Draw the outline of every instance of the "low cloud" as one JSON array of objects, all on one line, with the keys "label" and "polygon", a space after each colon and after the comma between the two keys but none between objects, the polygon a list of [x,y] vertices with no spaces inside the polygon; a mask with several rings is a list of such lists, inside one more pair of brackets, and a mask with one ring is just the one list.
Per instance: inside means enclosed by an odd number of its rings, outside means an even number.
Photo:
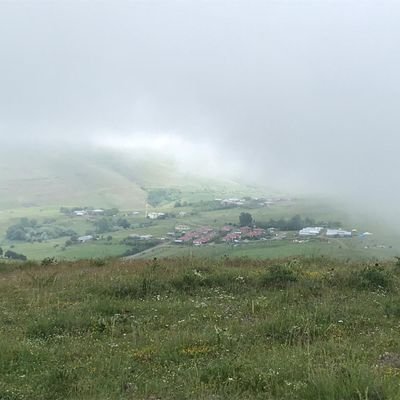
[{"label": "low cloud", "polygon": [[400,197],[395,175],[400,166],[397,150],[400,146],[398,102],[400,97],[400,55],[398,51],[400,6],[393,1],[307,1],[194,2],[190,1],[90,3],[74,2],[38,3],[4,2],[0,3],[0,136],[4,147],[24,145],[33,148],[46,146],[94,144],[115,147],[159,145],[159,149],[194,169],[203,164],[206,171],[229,171],[266,185],[336,195],[368,206],[394,210]]}]

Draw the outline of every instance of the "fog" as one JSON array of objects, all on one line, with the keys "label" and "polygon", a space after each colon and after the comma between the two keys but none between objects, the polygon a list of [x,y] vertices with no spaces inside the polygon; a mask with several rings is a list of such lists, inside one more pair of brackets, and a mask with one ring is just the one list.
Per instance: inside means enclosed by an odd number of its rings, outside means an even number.
[{"label": "fog", "polygon": [[360,204],[367,209],[378,208],[392,213],[396,208],[400,193],[397,175],[400,165],[398,154],[399,144],[400,54],[398,47],[400,40],[400,4],[395,1],[328,0],[256,1],[159,1],[74,2],[2,1],[0,7],[0,133],[2,150],[22,146],[37,151],[48,146],[88,146],[119,149],[150,148],[167,154],[196,169],[203,163],[205,172],[218,171],[278,188],[331,195]]}]

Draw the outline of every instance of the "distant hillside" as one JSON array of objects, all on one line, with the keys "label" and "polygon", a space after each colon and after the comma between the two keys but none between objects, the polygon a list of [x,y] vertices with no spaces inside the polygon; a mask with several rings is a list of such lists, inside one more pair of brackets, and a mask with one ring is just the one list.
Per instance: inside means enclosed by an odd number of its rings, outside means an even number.
[{"label": "distant hillside", "polygon": [[[117,207],[123,209],[144,208],[148,194],[147,189],[154,187],[193,187],[197,188],[210,184],[208,179],[186,175],[179,171],[171,160],[150,154],[135,154],[88,150],[84,149],[71,151],[59,150],[51,150],[29,151],[23,150],[15,151],[4,154],[0,157],[0,209],[39,206],[64,206],[87,205],[98,207]],[[226,184],[235,186],[231,181]],[[223,185],[220,181],[214,184]]]}]

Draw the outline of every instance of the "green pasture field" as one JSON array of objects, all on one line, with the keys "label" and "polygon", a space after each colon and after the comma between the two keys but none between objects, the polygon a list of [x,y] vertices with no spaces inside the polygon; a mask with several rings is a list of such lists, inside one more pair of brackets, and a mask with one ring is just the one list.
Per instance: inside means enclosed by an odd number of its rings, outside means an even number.
[{"label": "green pasture field", "polygon": [[400,398],[400,352],[398,336],[400,321],[400,266],[393,263],[347,262],[318,257],[308,258],[264,260],[224,257],[217,259],[187,257],[152,261],[93,260],[45,265],[8,263],[0,265],[0,398],[9,400],[150,399],[188,399],[353,400],[396,400]]},{"label": "green pasture field", "polygon": [[[329,242],[314,240],[303,243],[294,243],[290,240],[270,241],[257,241],[240,244],[236,246],[225,244],[217,244],[200,246],[170,245],[166,245],[155,248],[153,251],[147,251],[143,254],[143,258],[157,258],[192,255],[198,257],[207,257],[216,258],[226,255],[234,257],[248,257],[258,259],[269,259],[280,258],[290,256],[297,256],[316,257],[321,256],[344,260],[367,260],[376,259],[378,260],[391,259],[400,254],[398,248],[379,248],[373,247],[366,249],[364,247],[369,241],[360,242],[358,238],[352,239],[334,239]],[[140,258],[140,254],[134,258]]]}]

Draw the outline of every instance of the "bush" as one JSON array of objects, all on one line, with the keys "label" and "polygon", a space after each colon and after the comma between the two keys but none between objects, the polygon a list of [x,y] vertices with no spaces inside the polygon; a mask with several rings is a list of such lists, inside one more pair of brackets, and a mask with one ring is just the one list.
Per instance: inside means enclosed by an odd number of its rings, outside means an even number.
[{"label": "bush", "polygon": [[48,257],[44,258],[41,262],[42,267],[43,266],[47,266],[55,264],[57,264],[57,261],[55,257]]},{"label": "bush", "polygon": [[267,272],[262,279],[262,285],[268,287],[274,287],[283,288],[294,282],[298,280],[297,274],[295,273],[290,265],[284,265],[282,266],[276,265],[269,267]]},{"label": "bush", "polygon": [[188,272],[183,275],[176,278],[171,282],[173,286],[177,291],[182,292],[189,293],[194,291],[200,287],[204,285],[203,280],[203,278],[198,273],[191,271],[193,272]]},{"label": "bush", "polygon": [[390,273],[379,266],[368,267],[369,266],[360,271],[355,271],[351,273],[350,280],[350,286],[360,289],[368,290],[389,289],[391,288],[393,282]]}]

